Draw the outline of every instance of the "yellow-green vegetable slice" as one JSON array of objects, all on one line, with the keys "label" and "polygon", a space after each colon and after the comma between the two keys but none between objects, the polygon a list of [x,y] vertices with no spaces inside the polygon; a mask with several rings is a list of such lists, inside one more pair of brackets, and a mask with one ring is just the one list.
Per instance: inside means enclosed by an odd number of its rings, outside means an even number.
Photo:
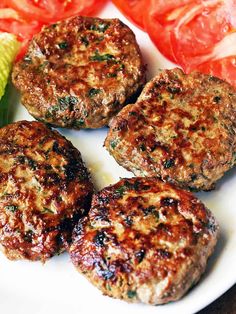
[{"label": "yellow-green vegetable slice", "polygon": [[[14,60],[17,53],[19,49],[20,45],[16,38],[13,34],[5,33],[0,33],[0,100],[4,94],[6,85],[7,85],[8,79],[12,66]],[[1,110],[1,105],[0,107],[0,112]]]}]

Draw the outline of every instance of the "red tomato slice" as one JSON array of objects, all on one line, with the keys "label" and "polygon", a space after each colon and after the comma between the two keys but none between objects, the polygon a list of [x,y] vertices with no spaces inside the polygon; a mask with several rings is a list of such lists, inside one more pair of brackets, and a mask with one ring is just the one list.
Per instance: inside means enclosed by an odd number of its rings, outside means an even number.
[{"label": "red tomato slice", "polygon": [[[217,0],[203,0],[198,3],[193,1],[187,6],[185,8],[175,25],[171,34],[171,41],[176,60],[183,68],[187,72],[189,72],[196,68],[199,64],[207,62],[208,60],[217,59],[222,59],[221,53],[224,53],[223,49],[229,49],[229,45],[232,40],[232,35],[236,27],[236,1],[234,0],[225,1]],[[235,46],[236,42],[236,36],[231,44]],[[232,52],[227,55],[234,55],[233,49]]]},{"label": "red tomato slice", "polygon": [[[45,8],[42,7],[42,4],[40,7],[41,2],[38,3],[40,4],[35,4],[34,1],[26,0],[20,0],[22,1],[16,0],[6,0],[7,4],[7,6],[14,9],[21,14],[24,18],[28,20],[32,19],[46,23],[50,23],[50,21],[52,21],[55,16],[55,12],[51,11],[49,11]],[[61,10],[61,6],[58,7],[58,11],[60,14]]]},{"label": "red tomato slice", "polygon": [[236,0],[229,0],[225,1],[221,0],[149,0],[149,8],[146,20],[146,29],[159,50],[168,58],[173,61],[182,66],[183,70],[188,73],[193,70],[197,70],[217,76],[236,86]]},{"label": "red tomato slice", "polygon": [[29,39],[37,32],[41,30],[42,24],[41,24],[37,21],[35,21],[31,20],[30,22],[23,19],[16,10],[15,10],[11,8],[5,7],[0,9],[0,31],[7,32],[17,35],[17,36],[20,41],[24,41],[25,39]]},{"label": "red tomato slice", "polygon": [[196,71],[197,70],[203,73],[210,74],[214,76],[218,77],[226,81],[235,87],[236,87],[236,55],[234,56],[226,57],[221,59],[210,61],[202,64],[196,67]]},{"label": "red tomato slice", "polygon": [[161,53],[171,61],[176,62],[175,56],[170,38],[171,37],[171,33],[179,16],[181,16],[182,12],[185,8],[184,4],[189,3],[189,0],[149,0],[147,3],[148,10],[147,10],[145,18],[145,27],[150,37]]},{"label": "red tomato slice", "polygon": [[2,0],[0,4],[0,8],[5,8],[6,6],[6,0]]},{"label": "red tomato slice", "polygon": [[1,2],[0,15],[0,32],[8,32],[16,35],[18,39],[18,40],[22,42],[21,49],[19,53],[16,58],[17,61],[20,58],[24,55],[28,45],[29,40],[31,39],[34,34],[40,31],[43,25],[37,21],[27,21],[22,18],[17,11],[11,8],[7,7],[6,7],[5,3]]},{"label": "red tomato slice", "polygon": [[0,8],[0,20],[3,19],[11,19],[20,20],[21,18],[19,14],[14,9],[8,8]]},{"label": "red tomato slice", "polygon": [[4,20],[0,20],[0,31],[7,32],[17,35],[18,39],[21,41],[23,41],[27,39],[30,39],[35,33],[39,32],[42,26],[42,24],[40,24],[36,21],[32,21],[31,23],[27,23],[24,21],[20,21],[8,19]]},{"label": "red tomato slice", "polygon": [[74,0],[70,1],[66,0],[20,0],[5,0],[7,5],[12,8],[18,11],[25,19],[30,20],[34,19],[43,23],[49,23],[75,15],[79,14],[82,15],[90,15],[95,13],[100,10],[102,6],[107,0]]},{"label": "red tomato slice", "polygon": [[[65,7],[64,12],[60,18],[60,19],[65,18],[76,15],[91,16],[92,16],[98,13],[104,6],[107,2],[107,0],[77,0],[67,1],[69,0],[63,2],[67,2]],[[47,0],[50,1],[52,0]]]},{"label": "red tomato slice", "polygon": [[143,0],[112,0],[112,1],[123,14],[132,22],[137,26],[143,30],[144,30],[144,16],[147,9],[147,1]]},{"label": "red tomato slice", "polygon": [[39,32],[42,28],[42,24],[40,24],[36,21],[33,21],[29,23],[23,20],[4,19],[0,19],[0,32],[8,32],[16,35],[18,39],[18,40],[22,42],[22,45],[19,53],[17,56],[16,60],[20,59],[25,53],[26,49],[27,49],[28,43],[34,34]]}]

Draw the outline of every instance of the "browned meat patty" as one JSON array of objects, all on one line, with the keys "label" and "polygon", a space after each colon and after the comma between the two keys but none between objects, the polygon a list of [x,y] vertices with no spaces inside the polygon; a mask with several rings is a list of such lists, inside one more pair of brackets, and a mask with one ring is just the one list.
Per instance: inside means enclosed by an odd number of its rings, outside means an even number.
[{"label": "browned meat patty", "polygon": [[236,153],[236,92],[229,84],[217,78],[196,72],[186,75],[179,69],[161,71],[155,78],[146,85],[136,104],[125,107],[112,121],[105,143],[106,148],[118,163],[138,176],[156,176],[186,189],[199,190],[209,190],[213,189],[216,181],[222,177],[225,172],[234,166]]},{"label": "browned meat patty", "polygon": [[98,128],[107,125],[110,119],[114,115],[138,93],[145,80],[145,70],[142,60],[140,51],[132,31],[118,19],[105,19],[85,17],[74,17],[43,28],[41,32],[34,37],[29,46],[28,52],[24,59],[15,65],[12,78],[15,85],[22,93],[22,102],[32,116],[51,125],[78,129],[85,128]]},{"label": "browned meat patty", "polygon": [[69,241],[75,222],[87,211],[90,204],[93,187],[86,169],[82,161],[81,156],[76,148],[56,131],[52,131],[40,122],[34,122],[20,121],[0,129],[0,247],[9,259],[20,259],[39,260],[44,261],[54,255],[63,251],[63,241]]},{"label": "browned meat patty", "polygon": [[210,212],[206,209],[204,205],[189,192],[178,189],[155,178],[139,178],[123,179],[116,184],[108,187],[93,196],[92,205],[89,215],[81,220],[74,230],[70,252],[71,258],[76,268],[106,295],[116,298],[120,298],[130,302],[142,302],[150,304],[161,304],[181,298],[192,285],[196,284],[205,269],[207,260],[212,253],[217,240],[218,230],[218,225]]}]

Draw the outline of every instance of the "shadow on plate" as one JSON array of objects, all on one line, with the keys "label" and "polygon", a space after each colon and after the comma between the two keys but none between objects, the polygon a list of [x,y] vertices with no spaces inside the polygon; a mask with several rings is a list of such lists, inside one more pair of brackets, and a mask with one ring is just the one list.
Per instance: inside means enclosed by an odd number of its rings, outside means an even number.
[{"label": "shadow on plate", "polygon": [[224,176],[216,183],[216,187],[214,191],[222,190],[220,189],[223,188],[224,185],[229,183],[229,181],[230,181],[235,177],[236,173],[236,167],[233,168],[226,172]]},{"label": "shadow on plate", "polygon": [[221,256],[224,249],[227,241],[226,237],[222,231],[220,231],[220,233],[218,241],[212,256],[208,260],[206,269],[204,273],[198,282],[193,286],[190,289],[183,298],[184,298],[190,294],[196,287],[200,285],[207,280],[207,279],[217,265],[220,255]]},{"label": "shadow on plate", "polygon": [[10,84],[10,88],[11,92],[10,91],[9,108],[9,116],[8,114],[9,123],[12,123],[14,120],[15,113],[17,112],[17,107],[19,106],[20,100],[20,93],[16,90],[12,84]]}]

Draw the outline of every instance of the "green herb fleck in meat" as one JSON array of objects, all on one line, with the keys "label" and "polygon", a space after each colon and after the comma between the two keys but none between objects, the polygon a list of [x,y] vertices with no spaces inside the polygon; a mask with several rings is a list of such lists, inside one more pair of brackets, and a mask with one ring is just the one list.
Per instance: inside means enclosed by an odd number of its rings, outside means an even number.
[{"label": "green herb fleck in meat", "polygon": [[84,110],[83,113],[84,117],[88,117],[89,114],[87,110]]},{"label": "green herb fleck in meat", "polygon": [[171,158],[171,159],[166,160],[164,163],[164,168],[168,169],[169,168],[173,167],[175,164],[175,160]]},{"label": "green herb fleck in meat", "polygon": [[39,72],[44,70],[45,68],[49,63],[50,62],[46,61],[44,62],[38,66],[37,71]]},{"label": "green herb fleck in meat", "polygon": [[133,298],[136,296],[136,291],[130,290],[128,290],[127,294],[128,298],[132,299]]},{"label": "green herb fleck in meat", "polygon": [[135,189],[133,190],[138,191],[140,188],[140,182],[139,181],[135,181],[132,185],[129,181],[125,181],[124,185],[125,185],[127,189]]},{"label": "green herb fleck in meat", "polygon": [[80,39],[83,44],[87,47],[89,44],[89,42],[86,36],[82,36]]},{"label": "green herb fleck in meat", "polygon": [[62,42],[58,44],[58,47],[61,49],[67,49],[68,47],[68,43],[66,42]]},{"label": "green herb fleck in meat", "polygon": [[110,25],[109,23],[100,23],[96,25],[91,25],[90,29],[94,31],[102,32],[103,33],[107,30]]},{"label": "green herb fleck in meat", "polygon": [[17,157],[17,161],[21,164],[23,164],[27,163],[32,170],[36,170],[37,168],[37,163],[32,159],[26,156],[21,155]]},{"label": "green herb fleck in meat", "polygon": [[213,99],[214,102],[218,104],[221,100],[221,97],[219,96],[215,96]]},{"label": "green herb fleck in meat", "polygon": [[85,122],[84,119],[81,118],[81,119],[76,120],[75,122],[75,126],[80,128],[80,127],[84,125]]},{"label": "green herb fleck in meat", "polygon": [[115,148],[117,144],[117,141],[116,140],[112,140],[111,142],[110,140],[110,146],[112,149],[116,149]]},{"label": "green herb fleck in meat", "polygon": [[192,182],[196,180],[197,178],[197,174],[192,174],[191,176],[191,180]]},{"label": "green herb fleck in meat", "polygon": [[59,107],[58,110],[56,110],[56,108],[53,109],[56,111],[61,110],[67,110],[65,109],[73,110],[74,104],[75,106],[78,102],[78,101],[77,97],[73,96],[67,96],[63,97],[59,97],[58,99],[58,103]]},{"label": "green herb fleck in meat", "polygon": [[180,93],[181,90],[180,87],[172,86],[168,86],[167,89],[171,94],[176,94]]},{"label": "green herb fleck in meat", "polygon": [[139,147],[141,151],[146,151],[146,146],[142,143]]},{"label": "green herb fleck in meat", "polygon": [[54,214],[53,210],[52,210],[48,208],[44,207],[42,211],[43,214],[49,214],[47,213],[51,214]]},{"label": "green herb fleck in meat", "polygon": [[113,72],[114,73],[108,73],[107,76],[108,78],[112,78],[117,77],[117,73]]},{"label": "green herb fleck in meat", "polygon": [[100,93],[102,91],[100,89],[92,88],[88,91],[88,95],[91,99],[92,98]]},{"label": "green herb fleck in meat", "polygon": [[104,231],[98,231],[93,240],[96,246],[99,247],[103,247],[105,244],[106,239],[107,241],[107,237]]},{"label": "green herb fleck in meat", "polygon": [[99,62],[106,61],[114,61],[115,59],[115,57],[113,55],[109,54],[102,54],[104,55],[99,54],[97,50],[96,49],[94,56],[91,57],[91,60],[94,61],[101,61]]},{"label": "green herb fleck in meat", "polygon": [[137,258],[138,263],[141,263],[143,260],[145,256],[145,251],[146,250],[142,249],[141,250],[135,253],[135,257]]},{"label": "green herb fleck in meat", "polygon": [[122,197],[127,189],[127,187],[123,185],[124,186],[121,186],[115,190],[115,194],[120,195],[118,196]]},{"label": "green herb fleck in meat", "polygon": [[18,208],[18,206],[14,205],[9,205],[5,206],[5,209],[8,211],[12,212],[16,212],[16,211]]},{"label": "green herb fleck in meat", "polygon": [[121,63],[118,69],[119,70],[121,70],[125,69],[125,65],[122,63]]},{"label": "green herb fleck in meat", "polygon": [[137,112],[133,111],[130,111],[129,114],[131,116],[137,116],[138,115]]},{"label": "green herb fleck in meat", "polygon": [[155,210],[156,212],[156,207],[152,205],[146,208],[143,208],[144,215],[146,216],[153,213]]},{"label": "green herb fleck in meat", "polygon": [[31,158],[27,158],[28,163],[29,167],[33,170],[36,170],[37,168],[37,163],[33,160]]},{"label": "green herb fleck in meat", "polygon": [[24,239],[25,241],[31,243],[32,241],[33,236],[34,234],[32,230],[29,230],[25,232]]}]

